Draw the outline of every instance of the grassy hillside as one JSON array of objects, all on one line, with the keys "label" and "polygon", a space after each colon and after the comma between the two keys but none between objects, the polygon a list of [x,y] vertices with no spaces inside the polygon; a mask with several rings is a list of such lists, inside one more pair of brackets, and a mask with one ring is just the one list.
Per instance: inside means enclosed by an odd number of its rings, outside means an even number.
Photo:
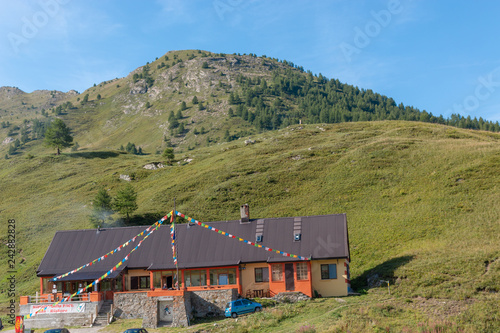
[{"label": "grassy hillside", "polygon": [[[9,218],[16,219],[17,250],[17,294],[34,294],[38,287],[35,271],[55,231],[63,229],[89,228],[90,200],[103,185],[113,196],[124,181],[119,180],[119,174],[135,174],[133,185],[138,192],[138,209],[134,222],[153,223],[151,216],[171,211],[175,197],[178,210],[202,221],[237,219],[240,204],[249,203],[252,218],[338,213],[347,213],[352,261],[353,287],[366,295],[361,298],[347,300],[349,306],[318,319],[315,326],[319,331],[327,331],[327,327],[354,327],[353,318],[360,318],[358,329],[363,330],[372,327],[402,329],[423,321],[427,327],[449,321],[449,327],[465,327],[475,332],[497,324],[500,284],[500,144],[500,134],[467,130],[440,125],[412,122],[385,121],[320,125],[295,125],[279,130],[252,135],[253,144],[245,144],[246,138],[177,153],[177,165],[157,170],[142,169],[146,163],[162,160],[158,155],[129,155],[97,144],[57,156],[50,150],[32,142],[23,148],[32,155],[29,159],[23,154],[0,162],[2,210],[0,214],[4,231]],[[292,322],[292,316],[285,316],[276,323],[269,312],[262,314],[266,331]],[[386,295],[386,289],[368,286],[367,280],[391,280],[391,296]],[[334,300],[314,302],[319,309],[334,307]],[[0,272],[7,272],[7,260],[0,261]],[[0,298],[3,305],[9,298],[2,288]],[[5,287],[7,275],[0,273],[0,285]],[[242,322],[240,328],[249,330],[253,324]],[[0,241],[5,244],[7,239],[5,230],[0,236]],[[2,246],[2,258],[7,258],[7,248]],[[308,316],[300,317],[300,323],[308,322]],[[453,311],[439,302],[454,305]],[[306,308],[292,311],[308,313]],[[84,137],[86,132],[78,132],[77,137]],[[426,316],[435,320],[427,323]]]},{"label": "grassy hillside", "polygon": [[[352,284],[363,296],[344,300],[316,300],[308,306],[272,308],[258,316],[263,326],[256,328],[253,319],[221,323],[226,330],[252,331],[289,330],[299,324],[313,325],[316,331],[417,331],[438,331],[439,326],[449,331],[494,331],[499,325],[500,258],[500,133],[500,124],[453,115],[449,120],[396,102],[391,98],[309,73],[289,62],[252,55],[227,55],[195,50],[173,51],[131,72],[128,76],[98,83],[83,92],[36,91],[28,94],[14,87],[0,87],[0,182],[0,217],[2,221],[0,275],[0,304],[8,303],[8,219],[16,220],[16,295],[34,294],[38,289],[36,270],[56,230],[90,228],[91,201],[99,189],[105,187],[113,197],[124,183],[119,175],[132,175],[132,184],[138,192],[138,207],[131,224],[148,224],[172,209],[175,197],[178,210],[202,221],[238,219],[240,204],[249,203],[252,218],[347,213],[352,261]],[[55,157],[55,150],[42,146],[44,128],[57,116],[71,128],[80,148]],[[146,163],[162,161],[161,153],[167,147],[174,148],[177,162],[172,166],[157,170],[144,170]],[[144,155],[127,154],[119,148],[133,142]],[[391,281],[391,295],[377,283],[381,280]],[[113,214],[114,226],[124,225],[118,214]],[[6,313],[6,306],[0,306],[0,317]]]}]

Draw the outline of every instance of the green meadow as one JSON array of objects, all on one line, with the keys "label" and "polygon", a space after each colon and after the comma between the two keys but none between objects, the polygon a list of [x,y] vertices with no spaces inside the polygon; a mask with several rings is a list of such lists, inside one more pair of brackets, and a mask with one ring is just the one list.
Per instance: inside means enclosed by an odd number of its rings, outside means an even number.
[{"label": "green meadow", "polygon": [[[90,228],[91,201],[100,188],[105,188],[113,196],[124,183],[119,175],[132,175],[131,183],[138,193],[138,208],[130,224],[150,224],[173,209],[175,200],[177,210],[203,222],[239,218],[239,205],[249,203],[251,218],[347,213],[349,231],[352,287],[361,295],[338,299],[319,299],[297,304],[268,305],[263,312],[232,320],[198,322],[189,328],[172,331],[305,332],[494,332],[500,331],[500,134],[427,123],[399,121],[378,121],[332,124],[291,125],[285,128],[252,135],[253,143],[244,142],[249,137],[193,149],[176,149],[174,165],[155,170],[145,170],[144,164],[163,161],[160,154],[133,155],[95,144],[73,152],[67,149],[59,156],[54,156],[54,150],[35,143],[28,144],[17,156],[0,160],[2,243],[7,245],[7,220],[16,219],[16,295],[34,295],[39,288],[36,270],[56,230]],[[4,319],[9,298],[6,289],[8,274],[0,273],[0,314]],[[2,246],[0,272],[8,272],[7,247]],[[124,225],[123,218],[115,213],[110,227]],[[110,331],[129,324],[120,320],[108,327]],[[390,295],[387,285],[368,284],[368,281],[390,281]]]}]

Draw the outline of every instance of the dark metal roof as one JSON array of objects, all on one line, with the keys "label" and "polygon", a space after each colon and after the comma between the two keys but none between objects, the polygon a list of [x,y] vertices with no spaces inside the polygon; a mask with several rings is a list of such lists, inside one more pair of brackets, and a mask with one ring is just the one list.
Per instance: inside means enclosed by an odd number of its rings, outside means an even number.
[{"label": "dark metal roof", "polygon": [[[301,217],[301,241],[294,241],[294,217],[259,219],[264,221],[262,245],[285,252],[314,259],[349,258],[349,249],[346,214],[326,215]],[[294,261],[298,260],[246,244],[237,240],[196,225],[176,224],[178,259],[178,268],[195,268],[236,265],[240,263]],[[97,233],[95,229],[64,231],[57,231],[37,271],[38,276],[49,276],[63,274],[94,260],[113,250],[147,228],[143,226],[102,229]],[[141,268],[153,270],[175,268],[172,257],[170,230],[169,225],[163,225],[146,239],[121,267],[130,269]],[[210,226],[255,243],[256,227],[256,219],[246,224],[238,220],[222,222],[207,222]],[[138,244],[142,237],[138,237],[134,242],[103,260],[83,269],[77,273],[103,274],[118,263]]]},{"label": "dark metal roof", "polygon": [[[83,270],[69,275],[62,278],[58,279],[58,281],[74,281],[78,280],[82,281],[87,280],[93,280],[97,279],[109,271],[88,271],[84,269]],[[117,277],[120,274],[122,270],[120,270],[122,269],[114,271],[110,274],[108,274],[107,278],[110,279]],[[121,269],[123,266],[120,266]]]}]

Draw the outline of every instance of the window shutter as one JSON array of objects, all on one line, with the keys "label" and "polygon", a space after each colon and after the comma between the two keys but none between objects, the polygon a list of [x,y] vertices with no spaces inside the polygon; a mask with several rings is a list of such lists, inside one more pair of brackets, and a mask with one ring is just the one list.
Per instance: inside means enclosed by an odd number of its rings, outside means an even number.
[{"label": "window shutter", "polygon": [[337,277],[337,271],[336,264],[329,264],[329,278],[332,279],[336,279]]}]

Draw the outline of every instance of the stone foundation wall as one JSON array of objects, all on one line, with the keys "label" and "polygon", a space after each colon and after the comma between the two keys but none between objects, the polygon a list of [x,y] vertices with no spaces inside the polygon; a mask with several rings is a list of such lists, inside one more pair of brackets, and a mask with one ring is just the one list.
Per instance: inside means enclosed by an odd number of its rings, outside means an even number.
[{"label": "stone foundation wall", "polygon": [[221,290],[191,291],[191,302],[193,314],[196,317],[219,316],[224,316],[225,308],[226,304],[231,301],[237,299],[238,293],[237,289],[225,289]]},{"label": "stone foundation wall", "polygon": [[[159,320],[158,315],[158,303],[165,297],[148,297],[146,292],[141,293],[117,293],[114,297],[114,307],[115,309],[114,316],[119,318],[132,319],[142,318],[143,322],[142,326],[146,328],[156,328]],[[183,296],[172,296],[173,308],[171,309],[173,317],[172,327],[187,327],[189,324],[189,319],[192,319],[191,308],[191,297],[189,292],[185,292]]]},{"label": "stone foundation wall", "polygon": [[172,327],[185,327],[189,326],[189,320],[193,318],[191,309],[191,297],[189,292],[187,292],[182,296],[174,297],[172,313],[173,315]]},{"label": "stone foundation wall", "polygon": [[150,300],[147,296],[147,292],[138,292],[134,293],[115,293],[113,302],[114,306],[114,316],[125,319],[134,319],[143,318],[146,312],[151,312],[151,304]]},{"label": "stone foundation wall", "polygon": [[128,293],[116,293],[114,296],[114,316],[119,318],[132,319],[143,318],[143,327],[148,328],[156,328],[159,320],[158,306],[159,302],[164,301],[171,298],[172,304],[172,327],[188,327],[190,321],[194,316],[198,317],[215,316],[223,316],[226,304],[231,301],[237,299],[238,293],[237,289],[221,290],[186,291],[182,296],[170,296],[148,297],[146,292]]},{"label": "stone foundation wall", "polygon": [[157,327],[158,319],[158,310],[157,299],[154,297],[150,297],[152,298],[147,298],[143,305],[142,309],[141,309],[143,313],[142,317],[143,319],[142,326],[145,328],[155,328]]}]

